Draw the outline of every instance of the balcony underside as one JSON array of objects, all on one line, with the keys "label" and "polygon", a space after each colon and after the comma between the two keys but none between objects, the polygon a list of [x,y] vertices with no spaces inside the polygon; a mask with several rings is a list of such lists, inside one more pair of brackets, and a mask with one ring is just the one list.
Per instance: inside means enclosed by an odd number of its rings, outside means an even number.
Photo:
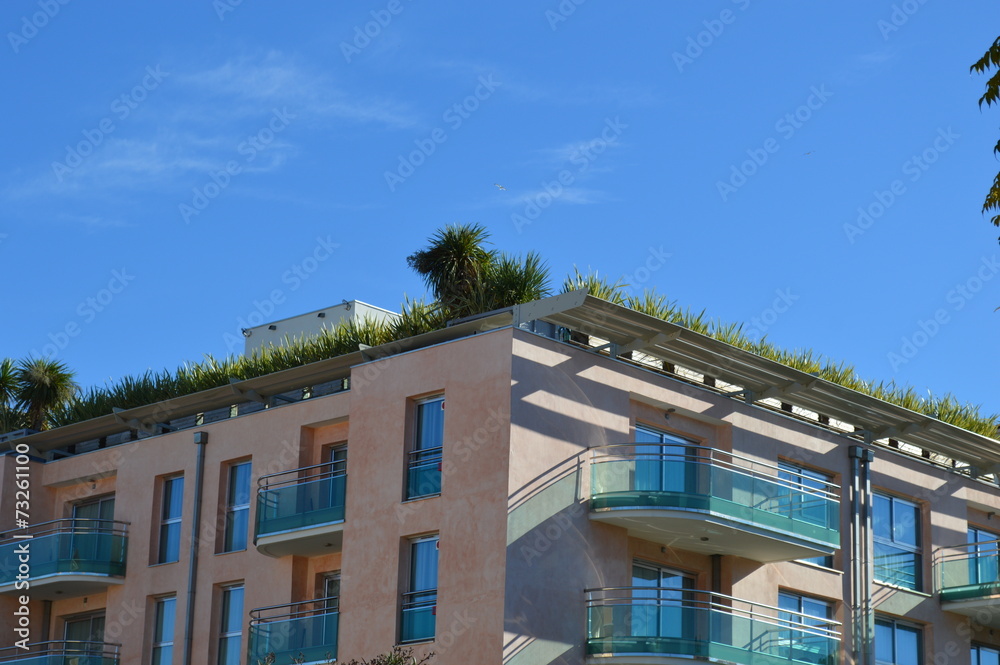
[{"label": "balcony underside", "polygon": [[271,557],[296,556],[318,556],[342,551],[344,521],[337,522],[258,536],[256,540],[256,548],[262,553]]},{"label": "balcony underside", "polygon": [[29,579],[30,588],[26,590],[16,588],[14,582],[0,586],[0,594],[7,594],[16,595],[29,593],[32,599],[45,600],[54,600],[103,593],[109,586],[124,584],[124,578],[95,573],[56,573],[50,575]]},{"label": "balcony underside", "polygon": [[708,511],[662,508],[607,508],[591,510],[590,519],[626,528],[631,536],[672,547],[707,554],[735,555],[762,562],[785,561],[834,554],[835,547],[822,542],[748,523]]},{"label": "balcony underside", "polygon": [[964,615],[974,618],[976,623],[993,628],[1000,628],[1000,583],[972,585],[943,589],[940,593],[942,610]]}]

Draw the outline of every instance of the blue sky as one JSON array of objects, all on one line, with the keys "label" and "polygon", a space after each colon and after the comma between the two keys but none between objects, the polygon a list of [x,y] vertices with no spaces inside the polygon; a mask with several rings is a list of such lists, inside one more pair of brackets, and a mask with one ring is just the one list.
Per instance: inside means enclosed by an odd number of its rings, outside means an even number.
[{"label": "blue sky", "polygon": [[956,7],[938,0],[850,3],[732,0],[610,3],[576,0],[488,4],[407,0],[275,3],[199,0],[151,3],[10,0],[0,5],[0,70],[8,92],[0,164],[0,251],[7,273],[0,353],[14,358],[50,353],[76,370],[83,386],[233,351],[240,327],[356,299],[393,309],[425,290],[404,259],[445,223],[478,222],[490,228],[496,246],[515,253],[538,249],[547,259],[557,285],[576,265],[647,287],[790,348],[806,347],[855,365],[861,375],[957,396],[997,413],[1000,234],[978,211],[999,164],[990,151],[1000,136],[1000,111],[976,108],[986,78],[967,72],[999,32],[996,6],[977,0]]}]

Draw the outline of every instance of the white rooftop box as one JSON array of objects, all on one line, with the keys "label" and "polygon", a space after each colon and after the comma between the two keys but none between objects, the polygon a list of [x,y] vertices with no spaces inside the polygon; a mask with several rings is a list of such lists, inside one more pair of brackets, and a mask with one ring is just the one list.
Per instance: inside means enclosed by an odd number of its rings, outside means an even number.
[{"label": "white rooftop box", "polygon": [[353,300],[337,305],[243,330],[245,341],[245,354],[249,356],[255,351],[270,346],[280,346],[288,340],[319,334],[324,328],[332,328],[342,321],[353,320],[360,322],[366,319],[380,321],[397,319],[398,314],[360,301]]}]

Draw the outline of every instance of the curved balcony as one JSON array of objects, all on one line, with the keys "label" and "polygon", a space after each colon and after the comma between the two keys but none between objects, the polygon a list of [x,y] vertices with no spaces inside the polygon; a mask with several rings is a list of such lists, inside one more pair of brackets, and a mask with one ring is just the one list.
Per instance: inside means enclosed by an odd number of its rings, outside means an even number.
[{"label": "curved balcony", "polygon": [[587,590],[587,662],[621,665],[681,665],[696,662],[708,662],[732,665],[791,665],[804,663],[816,665],[836,665],[840,648],[839,623],[829,620],[708,592],[682,591],[674,588],[620,587]]},{"label": "curved balcony", "polygon": [[274,654],[273,663],[326,663],[336,659],[339,623],[339,600],[336,596],[283,605],[252,609],[249,633],[249,654],[251,663],[266,662],[269,655]]},{"label": "curved balcony", "polygon": [[996,609],[1000,598],[1000,541],[967,543],[938,549],[934,556],[934,572],[942,608],[948,611],[974,617],[979,624],[1000,628],[1000,612]]},{"label": "curved balcony", "polygon": [[274,557],[293,555],[314,556],[342,551],[346,487],[346,461],[342,460],[263,476],[258,480],[255,545],[261,553]]},{"label": "curved balcony", "polygon": [[26,529],[7,532],[0,543],[0,593],[20,593],[14,586],[20,581],[27,580],[30,586],[32,597],[36,599],[51,600],[101,592],[111,584],[122,584],[126,569],[128,523],[110,520],[71,518],[35,524]]},{"label": "curved balcony", "polygon": [[710,554],[732,554],[764,562],[782,561],[831,554],[839,547],[839,496],[835,484],[822,491],[778,476],[780,469],[715,449],[690,445],[635,443],[593,448],[590,519],[624,527],[634,536],[665,545]]},{"label": "curved balcony", "polygon": [[95,642],[65,641],[50,641],[28,644],[26,649],[15,647],[7,647],[0,649],[0,662],[4,665],[119,665],[119,644]]}]

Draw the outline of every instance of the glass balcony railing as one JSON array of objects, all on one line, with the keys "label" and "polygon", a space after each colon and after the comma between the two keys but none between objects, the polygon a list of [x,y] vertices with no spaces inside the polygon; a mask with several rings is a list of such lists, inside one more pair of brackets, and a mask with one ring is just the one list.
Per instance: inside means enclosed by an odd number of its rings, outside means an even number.
[{"label": "glass balcony railing", "polygon": [[839,487],[829,484],[825,490],[807,486],[799,482],[780,478],[778,468],[715,449],[692,445],[633,443],[594,448],[592,463],[592,487],[591,510],[596,511],[650,509],[705,512],[740,523],[804,539],[835,550],[839,545]]},{"label": "glass balcony railing", "polygon": [[426,591],[409,592],[403,594],[400,642],[406,642],[423,641],[433,639],[435,634],[437,598],[437,589],[424,590]]},{"label": "glass balcony railing", "polygon": [[26,649],[15,647],[7,647],[0,649],[0,662],[4,665],[119,665],[119,644],[95,642],[65,641],[50,641],[28,644]]},{"label": "glass balcony railing", "polygon": [[684,591],[674,588],[623,587],[587,590],[587,655],[606,657],[635,657],[643,662],[656,662],[654,658],[687,659],[748,665],[792,665],[798,663],[817,665],[837,665],[840,647],[839,623],[833,621],[708,592]]},{"label": "glass balcony railing", "polygon": [[0,546],[0,586],[13,583],[24,572],[23,567],[27,567],[28,579],[33,583],[42,578],[58,575],[80,575],[124,577],[126,569],[127,541],[127,523],[110,520],[71,518],[35,524],[26,529],[7,533]]},{"label": "glass balcony railing", "polygon": [[346,484],[346,461],[337,461],[264,476],[259,479],[257,499],[256,537],[264,536],[344,521]]},{"label": "glass balcony railing", "polygon": [[335,660],[337,655],[339,612],[339,599],[335,596],[290,604],[254,609],[251,613],[249,633],[249,662],[255,664],[259,662],[272,662],[276,665],[287,663],[326,663]]},{"label": "glass balcony railing", "polygon": [[407,499],[412,499],[440,494],[441,490],[442,460],[442,447],[437,447],[412,451],[409,458],[407,484]]},{"label": "glass balcony railing", "polygon": [[983,599],[1000,594],[1000,541],[968,543],[939,549],[935,554],[934,569],[939,591],[942,601],[953,601]]}]

